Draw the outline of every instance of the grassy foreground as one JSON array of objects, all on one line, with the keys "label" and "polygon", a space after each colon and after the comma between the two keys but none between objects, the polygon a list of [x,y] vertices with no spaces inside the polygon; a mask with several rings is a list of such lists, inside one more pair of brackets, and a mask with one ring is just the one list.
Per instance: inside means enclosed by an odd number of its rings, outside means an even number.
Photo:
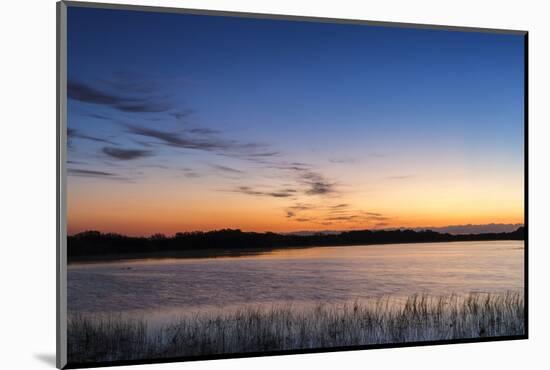
[{"label": "grassy foreground", "polygon": [[68,318],[68,359],[73,363],[219,354],[335,347],[360,345],[519,335],[524,334],[524,301],[522,292],[508,292],[500,294],[471,294],[464,296],[431,297],[424,295],[414,295],[399,304],[389,298],[365,300],[335,305],[323,304],[308,308],[295,308],[291,306],[250,307],[230,312],[188,314],[172,323],[148,328],[145,321],[125,319],[120,315],[105,317],[74,314]]}]

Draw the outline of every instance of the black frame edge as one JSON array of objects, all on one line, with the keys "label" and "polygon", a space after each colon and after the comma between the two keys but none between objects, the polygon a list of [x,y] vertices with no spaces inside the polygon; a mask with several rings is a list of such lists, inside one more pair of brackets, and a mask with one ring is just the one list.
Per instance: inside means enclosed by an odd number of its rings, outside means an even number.
[{"label": "black frame edge", "polygon": [[529,31],[523,37],[523,89],[523,126],[524,130],[523,137],[524,145],[523,162],[525,167],[523,177],[524,184],[523,189],[524,196],[523,207],[523,215],[524,219],[523,224],[525,232],[524,250],[523,280],[523,284],[525,311],[525,337],[529,339]]},{"label": "black frame edge", "polygon": [[315,16],[307,16],[278,14],[245,12],[235,11],[213,10],[190,8],[183,8],[156,6],[106,3],[63,0],[62,2],[71,7],[81,7],[101,9],[123,10],[153,12],[219,16],[247,18],[264,19],[326,23],[349,24],[366,25],[384,27],[399,27],[449,31],[476,32],[508,34],[523,35],[528,32],[525,30],[485,28],[477,27],[466,27],[446,25],[427,24],[385,21],[377,21],[347,18],[335,18]]},{"label": "black frame edge", "polygon": [[66,196],[66,171],[65,167],[66,139],[66,115],[65,111],[66,103],[66,72],[67,66],[66,59],[67,13],[67,4],[63,1],[58,1],[56,5],[56,367],[60,369],[67,367],[67,334],[66,329],[67,325],[66,278],[66,229],[65,225],[66,219],[66,213],[64,209]]}]

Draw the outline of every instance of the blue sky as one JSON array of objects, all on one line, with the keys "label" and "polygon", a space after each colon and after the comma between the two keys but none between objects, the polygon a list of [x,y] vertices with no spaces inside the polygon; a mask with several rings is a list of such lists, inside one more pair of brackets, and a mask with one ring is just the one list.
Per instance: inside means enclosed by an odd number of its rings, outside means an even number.
[{"label": "blue sky", "polygon": [[[166,176],[147,170],[159,165],[188,170],[190,182],[207,173],[203,187],[213,183],[229,188],[250,187],[281,174],[266,172],[275,165],[298,163],[306,165],[328,183],[351,187],[364,187],[356,177],[356,171],[381,171],[389,177],[421,177],[424,168],[426,182],[445,169],[480,177],[482,172],[495,173],[495,186],[504,179],[518,183],[523,173],[523,36],[502,34],[413,29],[227,17],[221,17],[68,7],[68,50],[70,154],[75,186],[88,187],[95,181],[117,178],[139,183],[149,176]],[[224,176],[217,178],[211,172],[216,166],[234,169],[254,180],[254,184],[237,184]],[[177,136],[177,143],[166,138],[170,133]]]}]

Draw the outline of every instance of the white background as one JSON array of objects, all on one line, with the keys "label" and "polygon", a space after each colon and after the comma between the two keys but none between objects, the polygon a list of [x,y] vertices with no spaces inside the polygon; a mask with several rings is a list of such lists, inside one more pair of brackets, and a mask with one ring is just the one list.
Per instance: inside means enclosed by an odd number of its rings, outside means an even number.
[{"label": "white background", "polygon": [[[0,123],[1,195],[0,208],[1,284],[0,367],[7,369],[30,369],[53,368],[55,354],[55,104],[55,2],[51,0],[10,0],[2,3],[0,58],[2,77],[0,81],[1,106]],[[401,1],[387,0],[374,2],[341,0],[328,2],[295,0],[167,1],[155,0],[130,1],[135,4],[315,16],[496,28],[524,29],[530,31],[530,138],[530,321],[530,340],[363,351],[140,366],[133,369],[166,369],[211,370],[304,368],[437,369],[494,369],[549,368],[550,334],[549,279],[550,261],[547,214],[550,185],[548,148],[550,137],[549,96],[550,50],[550,23],[544,1],[469,0],[451,1],[405,0]]]}]

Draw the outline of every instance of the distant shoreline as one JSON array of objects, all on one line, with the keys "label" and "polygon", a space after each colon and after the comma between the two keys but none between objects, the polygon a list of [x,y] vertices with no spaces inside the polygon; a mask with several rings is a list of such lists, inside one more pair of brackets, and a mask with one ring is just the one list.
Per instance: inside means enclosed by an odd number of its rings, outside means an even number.
[{"label": "distant shoreline", "polygon": [[[416,240],[397,240],[389,238],[389,240],[361,240],[353,241],[349,240],[337,243],[339,235],[323,235],[329,239],[337,239],[332,243],[326,243],[326,239],[319,243],[305,244],[292,244],[290,240],[288,245],[276,245],[241,247],[234,246],[222,248],[218,247],[204,246],[199,247],[190,245],[183,240],[179,241],[177,236],[172,238],[135,238],[109,234],[100,234],[84,235],[85,245],[94,249],[92,253],[72,253],[71,248],[74,248],[74,241],[69,236],[68,249],[68,264],[79,264],[108,262],[129,261],[139,259],[168,259],[217,258],[251,256],[273,251],[325,247],[334,247],[372,245],[385,245],[431,243],[458,242],[505,241],[524,240],[523,226],[511,233],[454,235],[428,232],[432,239],[423,237]],[[133,241],[139,242],[139,247],[148,246],[150,250],[131,251]],[[325,239],[322,235],[315,236],[302,236],[296,237],[302,241],[318,238]],[[200,234],[193,233],[192,236],[203,236],[219,232],[209,232]],[[425,232],[408,231],[406,232],[424,236]],[[121,241],[126,242],[126,248],[120,248]],[[244,233],[237,231],[231,231],[246,235],[248,234],[263,235],[252,233]],[[104,248],[113,247],[114,252],[109,252]],[[241,240],[240,245],[252,245]],[[271,234],[279,236],[286,237],[279,234]],[[104,253],[98,253],[102,248]],[[381,232],[369,232],[375,234]],[[223,240],[218,244],[224,244]]]}]

